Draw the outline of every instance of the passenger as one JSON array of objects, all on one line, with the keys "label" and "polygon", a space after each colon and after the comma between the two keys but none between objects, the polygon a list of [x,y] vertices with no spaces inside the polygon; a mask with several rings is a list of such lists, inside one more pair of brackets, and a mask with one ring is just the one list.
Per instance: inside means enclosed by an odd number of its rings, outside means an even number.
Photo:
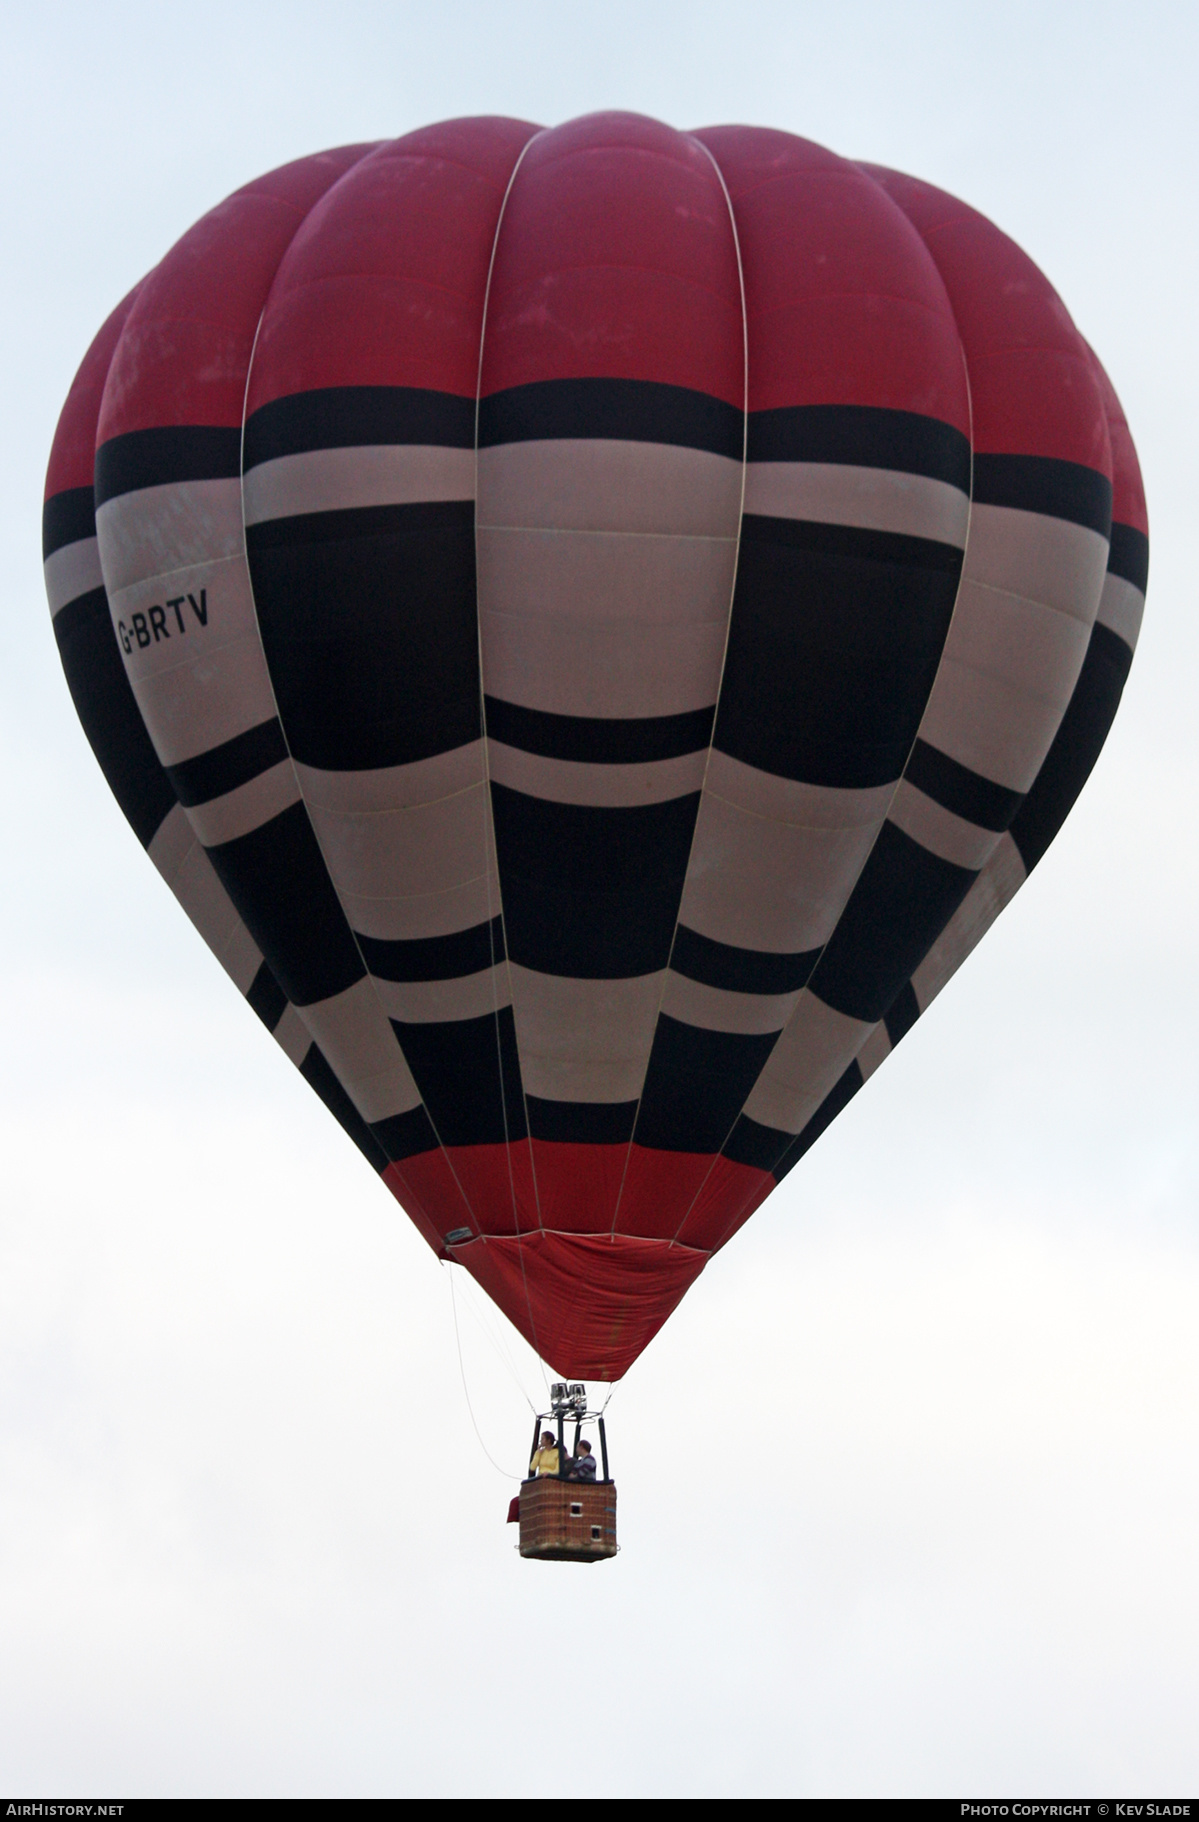
[{"label": "passenger", "polygon": [[556,1440],[552,1432],[544,1431],[541,1437],[540,1446],[534,1451],[530,1463],[529,1473],[531,1478],[558,1476],[560,1461],[559,1451]]},{"label": "passenger", "polygon": [[596,1481],[597,1465],[592,1452],[591,1444],[585,1440],[581,1440],[578,1445],[578,1451],[572,1463],[569,1476],[571,1480],[592,1482]]}]

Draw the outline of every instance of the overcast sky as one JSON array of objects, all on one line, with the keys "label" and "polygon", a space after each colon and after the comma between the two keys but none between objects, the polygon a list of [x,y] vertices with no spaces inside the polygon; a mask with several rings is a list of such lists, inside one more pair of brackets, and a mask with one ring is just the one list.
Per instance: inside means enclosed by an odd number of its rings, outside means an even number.
[{"label": "overcast sky", "polygon": [[[0,734],[4,1043],[0,1052],[0,1787],[11,1795],[603,1795],[1190,1795],[1199,1774],[1199,1147],[1196,1136],[1196,332],[1199,13],[1188,3],[606,0],[602,3],[62,4],[7,8],[0,46],[6,382],[0,419],[0,524],[6,568]],[[460,1378],[449,1268],[441,1267],[230,986],[137,846],[84,743],[60,672],[40,577],[39,500],[54,423],[76,365],[107,310],[200,213],[257,172],[324,145],[395,135],[448,115],[501,112],[551,124],[603,106],[641,109],[683,128],[734,120],[778,126],[929,179],[984,209],[1043,265],[1120,390],[1147,477],[1152,549],[1148,612],[1123,708],[1092,780],[1047,859],[936,1006],[692,1292],[609,1407],[624,1552],[596,1570],[520,1562],[503,1519],[511,1487],[479,1446]],[[519,1471],[541,1378],[528,1349],[459,1277],[457,1323],[476,1424],[500,1469]]]}]

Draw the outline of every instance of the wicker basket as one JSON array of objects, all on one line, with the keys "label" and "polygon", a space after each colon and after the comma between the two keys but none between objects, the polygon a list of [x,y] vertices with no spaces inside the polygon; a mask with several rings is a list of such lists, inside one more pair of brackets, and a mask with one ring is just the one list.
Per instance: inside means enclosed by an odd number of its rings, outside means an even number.
[{"label": "wicker basket", "polygon": [[617,1553],[616,1520],[616,1487],[613,1482],[599,1483],[566,1481],[548,1477],[524,1482],[521,1487],[519,1512],[521,1556],[545,1560],[591,1562],[612,1557]]}]

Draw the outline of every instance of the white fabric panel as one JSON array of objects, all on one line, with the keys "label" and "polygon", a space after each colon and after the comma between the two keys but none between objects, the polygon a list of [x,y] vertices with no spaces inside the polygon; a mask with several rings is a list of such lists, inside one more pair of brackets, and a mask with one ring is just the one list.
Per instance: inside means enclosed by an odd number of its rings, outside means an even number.
[{"label": "white fabric panel", "polygon": [[804,989],[793,1014],[744,1106],[745,1114],[763,1125],[798,1136],[860,1049],[873,1027],[869,1023],[851,1018],[828,1007],[811,992]]},{"label": "white fabric panel", "polygon": [[466,745],[407,765],[350,771],[325,771],[296,762],[296,772],[308,804],[336,815],[372,814],[429,805],[456,795],[480,783],[484,777],[483,740],[477,740]]},{"label": "white fabric panel", "polygon": [[703,935],[735,946],[777,953],[796,953],[820,947],[828,940],[881,825],[894,789],[891,785],[864,790],[823,788],[776,777],[713,750],[701,801],[679,921]]},{"label": "white fabric panel", "polygon": [[312,1043],[311,1034],[294,1006],[287,1004],[272,1034],[292,1063],[297,1067],[301,1065]]},{"label": "white fabric panel", "polygon": [[708,757],[706,748],[693,753],[661,761],[622,764],[588,763],[548,758],[516,749],[494,740],[488,740],[488,759],[491,781],[544,800],[577,805],[604,807],[631,807],[668,801],[700,791]]},{"label": "white fabric panel", "polygon": [[291,761],[284,760],[242,785],[219,797],[188,809],[187,816],[204,847],[213,847],[242,836],[263,825],[300,800],[300,790]]},{"label": "white fabric panel", "polygon": [[1000,837],[996,832],[982,828],[944,808],[906,780],[902,780],[897,788],[887,819],[928,851],[951,864],[974,871],[982,869]]},{"label": "white fabric panel", "polygon": [[482,740],[413,764],[351,772],[328,772],[301,765],[296,767],[305,800],[330,873],[352,927],[365,936],[386,940],[407,940],[448,935],[490,920],[500,912],[500,899],[484,767]]},{"label": "white fabric panel", "polygon": [[1105,578],[1096,620],[1116,634],[1135,652],[1145,606],[1145,594],[1123,577],[1108,572]]},{"label": "white fabric panel", "polygon": [[668,970],[660,1010],[672,1018],[699,1028],[730,1033],[762,1035],[782,1031],[798,1002],[799,990],[782,994],[754,994],[713,987]]},{"label": "white fabric panel", "polygon": [[488,694],[535,710],[586,717],[656,717],[708,707],[716,698],[735,572],[742,464],[701,451],[616,440],[563,439],[480,450],[477,546],[483,673]]},{"label": "white fabric panel", "polygon": [[[237,477],[168,483],[127,493],[104,503],[97,511],[96,518],[103,573],[110,596],[142,582],[242,554],[244,546],[240,481]],[[168,592],[178,594],[186,582]]]},{"label": "white fabric panel", "polygon": [[315,450],[276,458],[253,467],[244,477],[245,524],[249,525],[298,515],[387,505],[474,499],[475,486],[475,456],[473,450],[419,445],[382,445]]},{"label": "white fabric panel", "polygon": [[934,688],[919,730],[920,738],[987,779],[1021,793],[1029,790],[1052,742],[1080,673],[1090,635],[1090,625],[1027,600],[963,582]]},{"label": "white fabric panel", "polygon": [[892,1048],[885,1024],[881,1021],[867,1037],[858,1054],[857,1060],[864,1079],[868,1079],[877,1069],[890,1053]]},{"label": "white fabric panel", "polygon": [[970,498],[957,487],[932,478],[871,467],[807,462],[761,462],[747,464],[744,511],[755,515],[846,526],[914,536],[963,548],[970,516]]},{"label": "white fabric panel", "polygon": [[[275,716],[275,703],[260,643],[246,561],[241,556],[142,581],[121,592],[109,589],[110,614],[138,705],[161,762],[168,766],[196,756]],[[159,608],[164,625],[154,639],[147,631],[153,607]],[[144,644],[137,639],[134,615],[142,614]],[[203,624],[188,597],[192,595],[207,615]]]},{"label": "white fabric panel", "polygon": [[507,966],[501,963],[470,975],[438,981],[396,982],[380,979],[375,983],[379,999],[389,1017],[405,1023],[421,1024],[478,1018],[492,1013],[511,1002]]},{"label": "white fabric panel", "polygon": [[[583,717],[656,717],[688,712],[711,706],[715,701],[727,630],[725,621],[696,624],[590,624],[561,619],[502,614],[481,609],[485,688],[491,696],[546,712]],[[481,576],[480,602],[488,599]],[[726,582],[731,589],[731,564]]]},{"label": "white fabric panel", "polygon": [[1027,877],[1022,859],[1012,837],[1006,833],[1000,837],[989,862],[928,954],[913,973],[911,984],[922,1013],[972,951]]},{"label": "white fabric panel", "polygon": [[663,985],[663,971],[625,980],[577,979],[547,975],[509,964],[523,1084],[527,1094],[546,1099],[597,1103],[633,1101],[640,1097]]},{"label": "white fabric panel", "polygon": [[977,504],[973,507],[959,593],[936,681],[919,731],[920,738],[990,781],[1023,793],[1030,788],[1057,730],[1081,670],[1106,571],[1108,543],[1094,531],[1061,520],[1016,509]]},{"label": "white fabric panel", "polygon": [[249,932],[239,919],[219,959],[244,996],[248,992],[263,960],[261,953]]},{"label": "white fabric panel", "polygon": [[481,449],[478,453],[478,518],[480,529],[523,527],[583,531],[735,538],[738,532],[742,463],[705,451],[670,445],[611,439],[548,439],[527,441]]},{"label": "white fabric panel", "polygon": [[972,509],[963,577],[980,586],[1022,596],[1078,620],[1088,627],[1093,621],[1108,559],[1108,541],[1097,532],[1065,520],[1009,507],[975,503]]},{"label": "white fabric panel", "polygon": [[98,539],[93,536],[62,546],[46,559],[43,566],[45,585],[52,619],[69,603],[103,585]]},{"label": "white fabric panel", "polygon": [[198,841],[181,806],[176,804],[168,813],[152,838],[147,850],[149,857],[172,890],[179,870]]},{"label": "white fabric panel", "polygon": [[[736,555],[735,538],[684,538],[647,534],[480,527],[478,533],[480,599],[488,614],[580,623],[585,626],[617,623],[629,638],[636,628],[694,627],[727,621]],[[488,675],[488,693],[496,694]]]},{"label": "white fabric panel", "polygon": [[367,938],[402,941],[451,935],[491,920],[501,911],[498,879],[493,865],[489,875],[481,870],[477,876],[447,890],[412,894],[403,897],[358,895],[344,888],[338,893],[352,929]]},{"label": "white fabric panel", "polygon": [[374,982],[366,977],[332,998],[296,1010],[363,1118],[369,1123],[416,1108],[421,1098],[383,1009]]},{"label": "white fabric panel", "polygon": [[180,806],[174,805],[148,845],[149,856],[198,932],[243,994],[248,990],[262,959]]},{"label": "white fabric panel", "polygon": [[[451,796],[406,808],[344,814],[311,802],[308,809],[330,872],[354,927],[365,935],[396,938],[447,933],[474,925],[499,912],[498,886],[491,884],[492,911],[485,910],[489,855],[491,880],[496,878],[487,788],[482,781]],[[446,924],[442,920],[452,894],[464,908],[465,922]],[[442,901],[440,915],[430,900]]]},{"label": "white fabric panel", "polygon": [[[139,490],[105,503],[96,514],[99,546],[112,619],[143,719],[162,764],[170,765],[197,756],[274,717],[275,703],[260,643],[244,547],[240,482],[237,478],[173,483]],[[140,637],[134,615],[142,615]]]}]

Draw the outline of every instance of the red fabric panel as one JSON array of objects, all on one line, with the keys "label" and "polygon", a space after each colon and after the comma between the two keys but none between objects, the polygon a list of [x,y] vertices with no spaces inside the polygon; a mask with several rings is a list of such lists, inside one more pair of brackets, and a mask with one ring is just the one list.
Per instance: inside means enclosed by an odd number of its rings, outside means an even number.
[{"label": "red fabric panel", "polygon": [[97,430],[97,444],[134,430],[182,425],[235,427],[241,423],[248,365],[261,310],[278,263],[309,208],[370,148],[355,146],[322,153],[282,168],[234,193],[189,230],[144,281],[112,361]]},{"label": "red fabric panel", "polygon": [[610,1381],[621,1378],[660,1328],[707,1262],[707,1254],[687,1247],[619,1236],[614,1239],[538,1232],[520,1238],[482,1240],[455,1251],[462,1263],[555,1372],[567,1378]]},{"label": "red fabric panel", "polygon": [[546,1228],[581,1233],[609,1233],[618,1200],[628,1153],[627,1144],[582,1144],[534,1140],[532,1144],[541,1222]]},{"label": "red fabric panel", "polygon": [[749,334],[750,410],[809,405],[876,406],[937,417],[969,435],[969,403],[954,316],[934,262],[900,210],[859,168],[804,139],[765,129],[721,126],[696,134],[717,159],[732,199],[745,279]]},{"label": "red fabric panel", "polygon": [[446,1233],[463,1224],[487,1236],[507,1237],[543,1229],[572,1234],[610,1235],[614,1208],[619,1235],[672,1241],[713,1252],[776,1185],[771,1174],[716,1156],[655,1150],[640,1146],[571,1144],[536,1141],[521,1141],[508,1148],[502,1145],[455,1147],[423,1153],[390,1166],[383,1176],[405,1208],[426,1224],[421,1230],[438,1251]]},{"label": "red fabric panel", "polygon": [[945,282],[968,361],[975,448],[978,453],[1038,455],[1072,461],[1111,476],[1111,454],[1106,415],[1088,350],[1051,284],[1022,250],[982,215],[927,184],[880,167],[863,166],[898,204],[920,232]]},{"label": "red fabric panel", "polygon": [[772,1174],[734,1161],[721,1154],[714,1161],[677,1236],[680,1243],[713,1252],[722,1247],[778,1186]]},{"label": "red fabric panel", "polygon": [[482,390],[484,395],[525,383],[570,378],[621,378],[685,386],[743,407],[744,347],[739,275],[727,202],[711,161],[697,144],[672,129],[634,114],[596,114],[540,135],[529,148],[513,183],[500,229],[487,314]]},{"label": "red fabric panel", "polygon": [[86,353],[73,382],[58,422],[47,469],[44,499],[67,489],[93,486],[96,438],[95,429],[104,387],[113,354],[141,285],[134,287],[108,317]]},{"label": "red fabric panel", "polygon": [[1128,525],[1148,536],[1147,507],[1139,461],[1125,414],[1107,373],[1092,351],[1092,358],[1107,416],[1112,450],[1113,476],[1113,521]]},{"label": "red fabric panel", "polygon": [[466,1204],[443,1152],[438,1150],[424,1153],[390,1164],[382,1174],[383,1180],[424,1238],[439,1256],[445,1256],[444,1236],[457,1227],[474,1224],[470,1208]]},{"label": "red fabric panel", "polygon": [[615,1224],[620,1233],[667,1240],[674,1238],[715,1163],[713,1154],[662,1150],[645,1147],[634,1142],[630,1148],[627,1168]]},{"label": "red fabric panel", "polygon": [[616,1221],[619,1233],[672,1240],[714,1252],[776,1186],[774,1176],[723,1156],[652,1149],[633,1143]]},{"label": "red fabric panel", "polygon": [[477,118],[427,128],[379,147],[314,208],[281,262],[265,312],[254,359],[249,411],[286,394],[346,385],[411,386],[475,397],[486,282],[500,210],[513,166],[536,126],[503,118]]},{"label": "red fabric panel", "polygon": [[540,1226],[529,1141],[525,1138],[510,1145],[496,1144],[445,1147],[447,1158],[471,1211],[471,1226],[485,1234],[511,1235],[530,1232]]}]

